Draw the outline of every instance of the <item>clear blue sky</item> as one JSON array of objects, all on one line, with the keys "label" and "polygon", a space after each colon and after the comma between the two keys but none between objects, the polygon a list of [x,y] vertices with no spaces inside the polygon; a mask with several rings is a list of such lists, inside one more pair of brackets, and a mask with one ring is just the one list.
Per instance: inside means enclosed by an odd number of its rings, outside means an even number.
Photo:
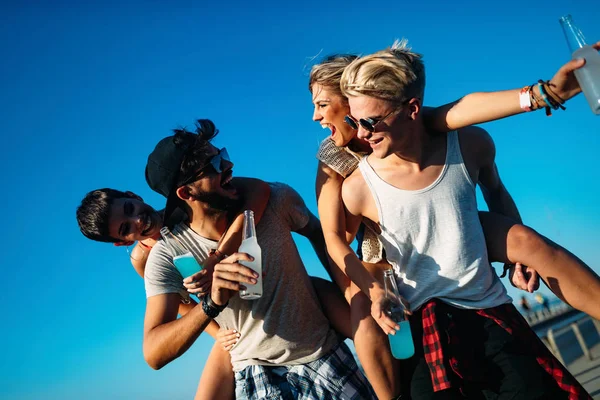
[{"label": "clear blue sky", "polygon": [[[227,146],[236,164],[235,174],[289,183],[301,193],[312,210],[316,211],[314,191],[315,154],[319,141],[329,133],[311,121],[312,109],[306,80],[312,56],[337,52],[369,53],[390,45],[395,38],[406,37],[425,57],[428,78],[426,104],[439,105],[470,92],[513,88],[551,77],[569,56],[557,19],[569,11],[591,41],[600,39],[598,1],[532,3],[512,0],[501,2],[391,2],[307,2],[285,9],[282,2],[251,7],[244,2],[179,2],[175,7],[163,2],[99,2],[93,7],[74,2],[14,2],[29,5],[0,5],[0,106],[2,205],[4,212],[2,276],[0,293],[1,317],[0,397],[4,399],[183,399],[192,398],[212,339],[202,336],[185,356],[158,372],[145,365],[141,349],[145,297],[142,282],[130,266],[125,250],[86,240],[76,228],[75,209],[85,192],[102,187],[132,190],[159,208],[165,201],[147,188],[143,173],[146,157],[157,141],[178,125],[191,125],[195,118],[212,118],[222,132],[215,143]],[[581,96],[568,104],[568,109],[547,119],[541,111],[485,125],[496,141],[500,174],[516,200],[525,222],[562,244],[598,270],[600,255],[598,225],[600,123]],[[298,240],[310,274],[325,275],[304,240]]]}]

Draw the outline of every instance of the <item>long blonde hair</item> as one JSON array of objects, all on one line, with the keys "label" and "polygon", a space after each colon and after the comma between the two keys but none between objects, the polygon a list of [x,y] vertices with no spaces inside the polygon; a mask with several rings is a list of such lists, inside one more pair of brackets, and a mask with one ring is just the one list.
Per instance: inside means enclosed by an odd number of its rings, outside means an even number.
[{"label": "long blonde hair", "polygon": [[340,87],[340,80],[345,68],[358,58],[358,55],[346,54],[335,54],[327,57],[320,63],[315,65],[311,68],[308,87],[310,92],[313,93],[313,85],[318,84],[337,94],[341,97],[344,97]]}]

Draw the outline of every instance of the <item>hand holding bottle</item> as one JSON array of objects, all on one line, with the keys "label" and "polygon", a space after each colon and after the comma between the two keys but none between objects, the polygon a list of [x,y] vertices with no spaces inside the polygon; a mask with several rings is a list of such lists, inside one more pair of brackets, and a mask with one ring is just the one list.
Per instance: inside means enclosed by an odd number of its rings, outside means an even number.
[{"label": "hand holding bottle", "polygon": [[414,355],[414,345],[410,325],[408,320],[406,320],[406,314],[410,314],[409,308],[407,302],[403,300],[399,293],[395,276],[393,270],[389,269],[384,272],[384,284],[387,304],[385,306],[385,310],[390,319],[394,321],[399,326],[392,333],[388,334],[392,355],[398,359],[406,359]]},{"label": "hand holding bottle", "polygon": [[576,60],[583,58],[586,60],[584,65],[574,71],[575,76],[593,113],[600,116],[600,56],[597,46],[592,46],[588,45],[582,32],[576,25],[570,15],[565,15],[559,19],[569,49],[572,54],[572,58]]},{"label": "hand holding bottle", "polygon": [[[574,72],[584,66],[586,62],[582,57],[578,59],[573,59],[562,66],[556,73],[550,81],[550,87],[557,95],[565,101],[573,97],[581,92],[581,88],[578,82]],[[600,51],[600,41],[591,46],[597,51]]]},{"label": "hand holding bottle", "polygon": [[236,292],[246,289],[245,285],[256,285],[259,276],[256,272],[240,263],[243,262],[251,262],[255,259],[247,253],[235,253],[215,265],[212,282],[211,293],[211,298],[214,303],[219,306],[225,305]]},{"label": "hand holding bottle", "polygon": [[371,315],[386,334],[395,334],[400,327],[397,321],[394,320],[390,312],[390,308],[394,305],[402,305],[404,314],[411,315],[410,308],[410,304],[403,298],[399,295],[391,298],[387,295],[385,290],[381,290],[378,295],[372,297]]}]

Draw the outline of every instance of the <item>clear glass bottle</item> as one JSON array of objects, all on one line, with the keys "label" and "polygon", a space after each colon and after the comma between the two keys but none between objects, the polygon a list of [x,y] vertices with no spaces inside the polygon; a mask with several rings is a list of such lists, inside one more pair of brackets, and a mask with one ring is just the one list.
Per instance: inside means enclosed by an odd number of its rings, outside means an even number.
[{"label": "clear glass bottle", "polygon": [[246,210],[244,213],[243,238],[242,243],[239,249],[239,253],[246,253],[254,257],[254,261],[250,262],[244,261],[239,262],[253,270],[258,274],[257,283],[252,285],[244,283],[247,289],[240,291],[240,298],[247,300],[252,300],[260,298],[263,294],[262,273],[262,268],[261,249],[258,244],[257,239],[254,218],[254,213],[250,210]]},{"label": "clear glass bottle", "polygon": [[390,318],[400,325],[400,329],[393,335],[388,335],[392,354],[396,359],[407,359],[414,355],[414,345],[409,322],[405,317],[405,308],[399,301],[400,295],[397,287],[396,280],[393,269],[384,271],[384,286],[388,303],[387,313]]},{"label": "clear glass bottle", "polygon": [[564,15],[559,21],[563,30],[567,43],[573,59],[583,58],[587,61],[583,67],[574,71],[576,77],[588,103],[594,114],[600,115],[600,55],[598,51],[586,43],[584,35],[574,23],[571,15]]}]

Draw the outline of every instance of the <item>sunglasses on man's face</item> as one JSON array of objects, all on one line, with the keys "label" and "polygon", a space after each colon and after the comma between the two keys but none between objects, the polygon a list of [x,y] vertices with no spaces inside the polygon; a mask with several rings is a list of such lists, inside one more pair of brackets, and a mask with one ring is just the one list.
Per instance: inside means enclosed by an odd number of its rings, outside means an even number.
[{"label": "sunglasses on man's face", "polygon": [[213,167],[216,173],[220,173],[223,172],[222,161],[230,162],[230,159],[226,148],[221,148],[218,153],[211,158],[199,171],[200,172],[207,168],[209,165]]},{"label": "sunglasses on man's face", "polygon": [[358,130],[359,124],[366,130],[371,133],[373,133],[378,125],[394,113],[400,109],[396,108],[382,118],[378,120],[374,118],[362,118],[357,121],[350,115],[345,115],[344,122],[350,126],[353,130]]},{"label": "sunglasses on man's face", "polygon": [[199,179],[200,175],[209,167],[212,167],[217,174],[221,173],[225,170],[222,167],[222,161],[230,162],[230,159],[226,148],[221,148],[218,153],[211,157],[207,163],[199,169],[197,173],[191,178],[182,184],[188,184],[195,181]]}]

